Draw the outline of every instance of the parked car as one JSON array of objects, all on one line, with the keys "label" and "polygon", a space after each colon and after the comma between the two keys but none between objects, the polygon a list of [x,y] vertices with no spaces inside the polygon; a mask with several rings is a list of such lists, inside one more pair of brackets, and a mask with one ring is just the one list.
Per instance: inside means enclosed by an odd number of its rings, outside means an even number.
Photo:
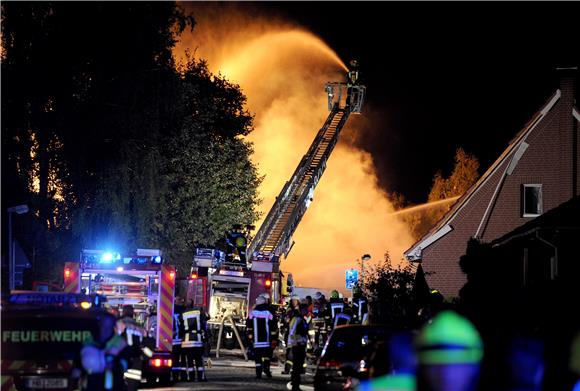
[{"label": "parked car", "polygon": [[343,390],[354,389],[360,382],[368,377],[368,368],[365,360],[374,349],[376,344],[380,342],[388,342],[391,334],[385,325],[346,325],[335,328],[328,340],[323,350],[317,366],[314,378],[314,387],[316,391],[329,390]]}]

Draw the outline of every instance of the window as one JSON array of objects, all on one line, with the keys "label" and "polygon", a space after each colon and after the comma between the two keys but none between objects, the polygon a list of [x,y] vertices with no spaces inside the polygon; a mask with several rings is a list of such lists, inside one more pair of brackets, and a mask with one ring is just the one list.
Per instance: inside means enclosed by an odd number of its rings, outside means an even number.
[{"label": "window", "polygon": [[542,184],[524,184],[522,188],[522,212],[523,217],[534,217],[539,216],[542,212]]}]

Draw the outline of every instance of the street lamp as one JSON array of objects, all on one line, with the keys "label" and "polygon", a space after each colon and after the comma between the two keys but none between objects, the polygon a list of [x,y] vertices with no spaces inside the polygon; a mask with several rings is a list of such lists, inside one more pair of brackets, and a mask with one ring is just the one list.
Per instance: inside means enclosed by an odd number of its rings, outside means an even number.
[{"label": "street lamp", "polygon": [[9,289],[14,291],[15,287],[15,254],[13,241],[12,234],[12,213],[22,214],[26,213],[30,210],[27,205],[18,205],[13,207],[7,208],[8,216],[9,242]]},{"label": "street lamp", "polygon": [[364,262],[371,259],[371,255],[369,254],[364,254],[361,258],[361,280],[364,284]]}]

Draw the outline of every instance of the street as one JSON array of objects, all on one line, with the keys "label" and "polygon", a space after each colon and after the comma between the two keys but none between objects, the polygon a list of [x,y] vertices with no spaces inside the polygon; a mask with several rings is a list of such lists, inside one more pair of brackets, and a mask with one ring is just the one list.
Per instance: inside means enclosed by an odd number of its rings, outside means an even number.
[{"label": "street", "polygon": [[[153,390],[163,391],[178,390],[190,390],[190,389],[211,391],[224,390],[236,391],[241,390],[285,390],[289,389],[290,375],[282,375],[281,372],[283,368],[279,365],[272,365],[272,372],[273,376],[270,380],[263,375],[262,379],[256,379],[255,375],[254,362],[250,360],[246,361],[242,358],[226,355],[216,359],[212,351],[212,366],[206,369],[206,373],[208,381],[204,383],[192,382],[180,382],[171,387],[164,387],[154,388]],[[314,390],[312,385],[314,368],[309,367],[306,374],[302,376],[302,382],[301,389],[307,391]]]}]

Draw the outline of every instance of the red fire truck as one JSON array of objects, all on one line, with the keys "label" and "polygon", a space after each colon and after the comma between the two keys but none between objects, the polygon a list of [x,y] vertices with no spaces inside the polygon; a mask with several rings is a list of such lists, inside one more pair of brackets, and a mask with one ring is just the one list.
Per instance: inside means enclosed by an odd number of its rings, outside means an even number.
[{"label": "red fire truck", "polygon": [[123,256],[118,253],[99,250],[82,250],[80,262],[66,262],[64,272],[64,292],[80,292],[88,294],[98,294],[107,297],[106,305],[112,312],[121,313],[122,305],[130,305],[134,307],[136,320],[145,327],[150,337],[155,339],[155,350],[143,367],[144,376],[147,381],[153,383],[159,382],[166,383],[170,382],[172,363],[173,313],[176,272],[174,267],[164,264],[160,250],[148,249],[138,249],[135,255]]}]

